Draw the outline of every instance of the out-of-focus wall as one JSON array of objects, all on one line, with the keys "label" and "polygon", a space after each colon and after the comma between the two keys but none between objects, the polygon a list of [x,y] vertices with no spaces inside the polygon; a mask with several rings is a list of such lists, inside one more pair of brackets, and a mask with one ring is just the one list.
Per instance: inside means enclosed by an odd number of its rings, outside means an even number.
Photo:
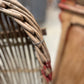
[{"label": "out-of-focus wall", "polygon": [[40,23],[44,22],[46,14],[47,0],[19,0],[23,5],[31,11],[38,23]]}]

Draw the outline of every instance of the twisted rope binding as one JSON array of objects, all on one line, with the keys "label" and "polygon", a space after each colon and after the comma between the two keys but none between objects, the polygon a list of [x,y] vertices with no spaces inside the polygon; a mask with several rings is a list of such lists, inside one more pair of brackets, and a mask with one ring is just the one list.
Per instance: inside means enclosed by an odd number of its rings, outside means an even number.
[{"label": "twisted rope binding", "polygon": [[37,46],[43,43],[45,41],[43,40],[39,41],[41,42],[35,43],[32,42],[34,46]]}]

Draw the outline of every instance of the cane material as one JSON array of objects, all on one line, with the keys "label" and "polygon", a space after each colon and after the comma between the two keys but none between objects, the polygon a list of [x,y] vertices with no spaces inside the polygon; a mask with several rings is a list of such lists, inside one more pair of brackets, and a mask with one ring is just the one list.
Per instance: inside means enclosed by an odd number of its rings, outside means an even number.
[{"label": "cane material", "polygon": [[[2,62],[6,62],[7,59],[7,63],[8,61],[8,65],[6,68],[5,64],[3,68],[1,68],[2,76],[1,78],[3,78],[5,75],[7,71],[9,77],[11,77],[9,73],[10,72],[11,72],[13,76],[14,74],[16,78],[18,81],[18,77],[17,73],[19,72],[23,72],[24,73],[23,71],[31,72],[30,71],[32,70],[27,71],[26,66],[25,56],[26,52],[24,47],[25,47],[26,44],[28,47],[28,51],[31,51],[32,54],[34,51],[34,54],[37,58],[40,64],[40,69],[42,73],[42,74],[44,77],[48,82],[52,80],[52,72],[50,62],[51,62],[50,60],[50,56],[48,51],[44,40],[42,34],[42,32],[39,26],[35,20],[32,14],[23,6],[16,0],[0,0],[0,27],[2,28],[0,34],[1,32],[0,36],[0,40],[1,40],[0,46],[2,54],[1,55],[0,54],[1,58],[6,56],[7,54],[10,58],[9,60],[7,57],[5,58],[2,59],[6,59]],[[16,67],[16,64],[13,64],[16,63],[19,59],[20,63],[21,63],[20,55],[22,59],[22,61],[24,66],[25,67],[21,67],[25,69],[20,69],[16,68],[19,67],[19,66],[17,62],[18,67],[17,65]],[[30,44],[32,42],[34,48],[33,51],[29,50],[29,48],[28,44]],[[16,59],[14,53],[12,49],[12,45],[14,46],[15,50],[15,53],[18,57],[18,52],[20,56]],[[4,79],[4,83],[8,81],[11,81],[10,79],[6,79],[5,81]],[[16,31],[16,27],[17,28],[19,32],[19,36],[18,33]],[[12,34],[8,34],[11,30]],[[5,33],[4,37],[2,33],[3,32]],[[11,54],[14,58],[14,60],[12,57],[11,59]],[[15,78],[11,78],[13,79],[12,81],[16,79]],[[20,32],[22,31],[26,32],[24,33]],[[21,45],[22,45],[22,50],[19,49],[21,49]],[[24,56],[23,58],[22,51],[24,55]],[[12,83],[6,83],[9,84],[14,84]],[[17,48],[15,48],[16,44],[17,46]],[[31,58],[31,60],[33,59],[35,58]],[[35,71],[39,71],[37,70],[35,69]],[[3,73],[4,71],[4,75],[3,77]],[[10,54],[9,51],[7,50],[10,50]],[[20,41],[17,40],[21,39],[20,40]],[[22,64],[19,65],[23,66],[22,65]],[[14,71],[15,73],[15,74],[13,73]],[[24,82],[26,80],[25,78]],[[12,42],[11,40],[12,38]],[[25,43],[24,41],[25,39]],[[18,47],[18,51],[17,50]],[[23,75],[24,78],[24,74]],[[17,84],[17,82],[15,83]],[[8,30],[10,31],[7,31]],[[21,43],[20,42],[21,40]],[[9,46],[9,49],[8,48]],[[10,61],[11,60],[11,63]],[[31,64],[31,61],[30,62]]]}]

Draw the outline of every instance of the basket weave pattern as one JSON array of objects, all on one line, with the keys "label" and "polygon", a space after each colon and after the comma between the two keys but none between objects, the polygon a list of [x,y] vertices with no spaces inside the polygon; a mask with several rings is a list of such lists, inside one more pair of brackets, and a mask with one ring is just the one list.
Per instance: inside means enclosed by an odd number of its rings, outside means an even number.
[{"label": "basket weave pattern", "polygon": [[[50,62],[50,56],[48,51],[44,40],[42,34],[42,32],[39,26],[35,20],[32,14],[23,6],[17,1],[15,0],[0,0],[0,13],[4,13],[3,14],[7,17],[7,16],[9,17],[11,21],[10,21],[13,27],[14,30],[15,26],[14,28],[12,21],[13,19],[18,25],[20,29],[19,33],[21,30],[21,29],[25,31],[28,37],[28,38],[26,39],[31,40],[32,43],[34,47],[35,51],[35,55],[37,58],[40,64],[40,69],[43,75],[46,79],[48,81],[52,80],[51,79],[52,72]],[[3,18],[1,17],[2,15],[0,14],[0,17],[2,18],[1,20],[0,22],[2,25],[4,29],[4,23],[3,25],[2,20]],[[18,70],[18,72],[19,72],[23,71],[23,70]],[[26,37],[25,34],[24,37]],[[12,71],[10,70],[9,70],[10,72]],[[12,70],[15,71],[17,70]],[[22,32],[21,34],[23,34]],[[18,45],[20,45],[19,43]],[[26,71],[25,69],[24,72],[25,71]]]}]

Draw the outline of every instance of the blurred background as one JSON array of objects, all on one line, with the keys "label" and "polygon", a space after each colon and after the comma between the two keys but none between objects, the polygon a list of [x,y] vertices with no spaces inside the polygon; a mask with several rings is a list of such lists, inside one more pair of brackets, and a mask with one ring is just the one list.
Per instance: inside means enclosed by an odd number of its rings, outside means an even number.
[{"label": "blurred background", "polygon": [[61,1],[59,0],[19,0],[25,7],[31,11],[39,25],[42,27],[40,28],[46,28],[47,34],[44,38],[46,42],[48,49],[50,53],[51,58],[52,68],[54,66],[54,62],[56,58],[58,47],[61,34],[61,24],[59,18],[60,8],[59,10],[58,3]]}]

